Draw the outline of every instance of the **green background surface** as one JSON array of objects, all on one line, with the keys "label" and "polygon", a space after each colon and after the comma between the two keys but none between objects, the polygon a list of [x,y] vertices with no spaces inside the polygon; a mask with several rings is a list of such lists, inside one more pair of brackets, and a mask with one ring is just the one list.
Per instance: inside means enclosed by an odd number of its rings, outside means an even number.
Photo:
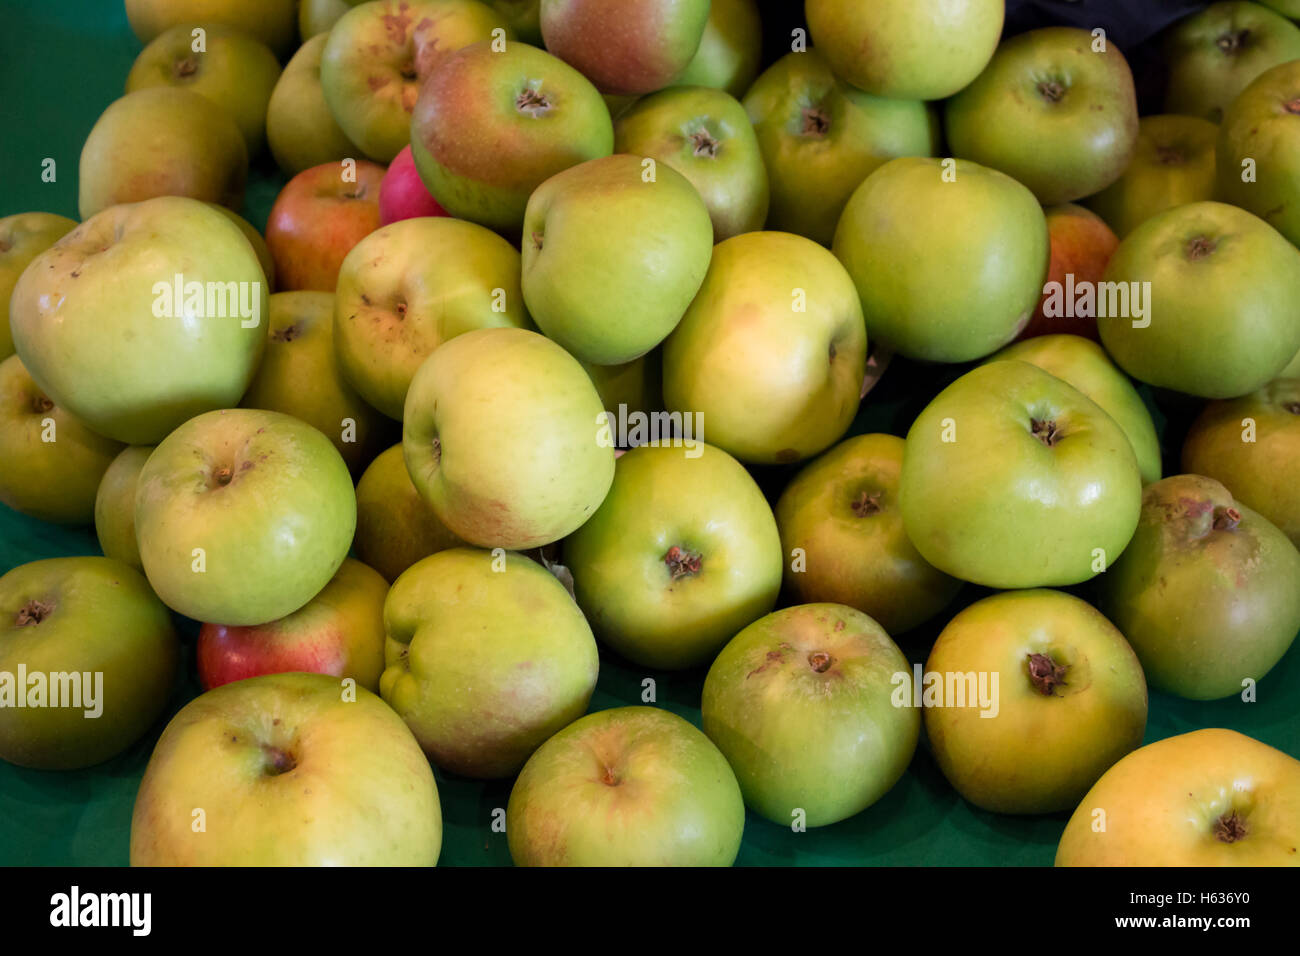
[{"label": "green background surface", "polygon": [[[7,118],[0,162],[0,215],[42,210],[77,218],[77,163],[82,143],[102,110],[121,94],[127,71],[140,49],[118,0],[63,0],[50,4],[19,0],[0,0],[0,83]],[[999,816],[972,809],[950,788],[927,753],[924,740],[907,774],[881,801],[853,819],[799,834],[749,815],[739,865],[1050,865],[1068,814],[1029,818]],[[76,772],[39,772],[0,763],[0,865],[126,865],[131,813],[138,782],[166,719],[199,692],[193,657],[196,623],[179,620],[185,650],[183,674],[164,718],[126,753],[98,767]],[[1189,702],[1153,692],[1145,742],[1205,727],[1232,727],[1300,758],[1300,645],[1299,641],[1258,687],[1258,701]],[[443,865],[504,865],[510,862],[504,834],[492,831],[493,812],[506,806],[511,781],[488,783],[464,780],[436,771],[444,816]],[[901,436],[924,403],[965,368],[928,368],[897,360],[864,403],[851,432],[887,431]],[[704,671],[682,674],[651,673],[627,664],[602,649],[602,672],[591,710],[643,702],[643,680],[654,679],[656,703],[700,725],[699,700]],[[0,573],[26,562],[49,557],[100,553],[92,528],[62,529],[22,516],[0,505]],[[284,178],[264,154],[252,172],[243,215],[261,229]],[[1196,406],[1173,402],[1154,411],[1163,438],[1167,475],[1177,471],[1177,449]],[[963,606],[991,592],[968,586],[939,619],[898,641],[911,660],[923,662],[937,630]],[[772,501],[794,469],[755,470]],[[58,164],[56,182],[41,182],[42,161],[49,156]],[[1068,742],[1043,739],[1029,742],[1042,749],[1068,746]]]}]

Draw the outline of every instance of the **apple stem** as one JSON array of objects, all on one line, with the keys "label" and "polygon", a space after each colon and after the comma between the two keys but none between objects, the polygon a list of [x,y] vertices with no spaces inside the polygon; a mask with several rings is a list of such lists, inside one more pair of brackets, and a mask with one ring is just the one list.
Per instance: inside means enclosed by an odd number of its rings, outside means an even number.
[{"label": "apple stem", "polygon": [[1244,822],[1235,809],[1217,819],[1214,826],[1214,834],[1219,841],[1226,843],[1233,843],[1243,838],[1247,832]]},{"label": "apple stem", "polygon": [[663,559],[669,570],[672,580],[676,581],[684,577],[693,576],[699,573],[702,567],[702,556],[698,553],[674,545],[668,550]]},{"label": "apple stem", "polygon": [[1064,679],[1068,670],[1067,666],[1057,664],[1050,656],[1038,653],[1028,654],[1028,669],[1031,682],[1038,691],[1045,696],[1052,696],[1056,686],[1066,686]]},{"label": "apple stem", "polygon": [[1241,513],[1237,509],[1230,507],[1224,508],[1216,509],[1213,521],[1213,528],[1216,530],[1226,530],[1230,531],[1237,528],[1242,517]]},{"label": "apple stem", "polygon": [[805,109],[802,114],[803,122],[801,133],[806,136],[824,137],[830,130],[830,117],[819,107]]},{"label": "apple stem", "polygon": [[54,604],[33,599],[20,608],[14,619],[15,626],[21,627],[39,624],[51,614],[54,609]]},{"label": "apple stem", "polygon": [[525,88],[518,95],[516,99],[516,107],[518,111],[535,118],[543,116],[551,110],[551,103],[545,95],[533,88]]},{"label": "apple stem", "polygon": [[717,156],[719,141],[712,136],[707,130],[700,130],[689,137],[694,145],[694,155],[698,157],[706,156],[712,158]]}]

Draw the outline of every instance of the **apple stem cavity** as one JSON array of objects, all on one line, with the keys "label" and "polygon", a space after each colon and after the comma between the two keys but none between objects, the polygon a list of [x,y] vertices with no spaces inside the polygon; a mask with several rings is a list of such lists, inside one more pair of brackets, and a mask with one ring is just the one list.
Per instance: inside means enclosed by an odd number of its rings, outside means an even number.
[{"label": "apple stem cavity", "polygon": [[552,105],[549,99],[542,93],[530,87],[525,87],[517,96],[515,104],[518,111],[534,118],[540,118],[551,111]]},{"label": "apple stem cavity", "polygon": [[1048,80],[1038,84],[1037,90],[1043,98],[1052,103],[1058,103],[1064,98],[1066,91],[1066,87],[1062,84],[1054,80]]},{"label": "apple stem cavity", "polygon": [[38,394],[33,398],[32,405],[33,410],[38,414],[43,414],[51,411],[54,407],[54,403],[46,396],[42,394]]},{"label": "apple stem cavity", "polygon": [[178,79],[184,79],[193,76],[198,70],[198,63],[196,57],[189,56],[176,62],[173,69],[174,76]]},{"label": "apple stem cavity", "polygon": [[1056,422],[1053,420],[1031,419],[1031,433],[1047,447],[1054,447],[1060,439],[1061,435]]},{"label": "apple stem cavity", "polygon": [[1050,656],[1039,653],[1028,654],[1028,669],[1031,682],[1038,691],[1045,696],[1053,696],[1056,686],[1066,686],[1065,676],[1068,670],[1067,666],[1057,664]]},{"label": "apple stem cavity", "polygon": [[15,617],[14,622],[15,626],[21,627],[37,625],[47,618],[54,610],[54,604],[36,599],[32,599],[20,608]]},{"label": "apple stem cavity", "polygon": [[233,478],[233,469],[228,466],[223,466],[214,472],[213,477],[216,486],[223,487],[229,485]]},{"label": "apple stem cavity", "polygon": [[1220,842],[1229,843],[1237,842],[1246,836],[1247,830],[1242,819],[1235,809],[1215,820],[1214,829],[1215,836]]},{"label": "apple stem cavity", "polygon": [[621,782],[620,778],[615,774],[612,768],[606,766],[600,781],[608,786],[618,786]]},{"label": "apple stem cavity", "polygon": [[803,110],[802,117],[803,123],[801,132],[805,136],[822,137],[826,136],[830,128],[830,118],[821,107],[811,107]]},{"label": "apple stem cavity", "polygon": [[702,570],[702,556],[698,553],[674,545],[668,550],[663,559],[669,570],[673,581],[696,575]]},{"label": "apple stem cavity", "polygon": [[694,145],[693,154],[697,157],[716,158],[720,142],[706,130],[699,130],[691,135],[690,139]]},{"label": "apple stem cavity", "polygon": [[1242,515],[1237,509],[1230,507],[1216,509],[1213,520],[1213,526],[1214,530],[1225,531],[1230,531],[1236,529],[1241,521]]},{"label": "apple stem cavity", "polygon": [[808,662],[811,669],[818,673],[824,673],[832,666],[835,660],[829,653],[822,651],[817,651],[808,655]]},{"label": "apple stem cavity", "polygon": [[880,502],[881,492],[870,493],[864,490],[851,506],[852,510],[857,517],[864,518],[878,513],[881,509]]},{"label": "apple stem cavity", "polygon": [[280,748],[264,744],[263,751],[267,761],[265,769],[268,776],[278,776],[293,770],[296,766],[296,762],[292,754]]}]

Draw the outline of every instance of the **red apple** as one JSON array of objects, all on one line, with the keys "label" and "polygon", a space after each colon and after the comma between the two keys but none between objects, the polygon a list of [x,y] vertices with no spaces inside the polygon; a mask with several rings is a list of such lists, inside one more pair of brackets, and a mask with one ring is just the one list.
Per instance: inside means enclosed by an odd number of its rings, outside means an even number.
[{"label": "red apple", "polygon": [[389,584],[376,570],[348,557],[325,588],[303,608],[278,620],[254,626],[201,625],[196,652],[199,678],[205,691],[233,681],[271,673],[306,672],[353,678],[360,685],[377,693],[384,662],[383,606]]},{"label": "red apple", "polygon": [[411,146],[407,145],[398,154],[389,167],[381,182],[379,192],[379,221],[381,226],[409,218],[447,216],[447,212],[431,194],[420,178],[413,159]]},{"label": "red apple", "polygon": [[339,269],[347,253],[362,239],[380,226],[379,201],[380,185],[385,175],[384,166],[362,160],[325,163],[300,172],[288,182],[277,197],[269,216],[266,229],[266,242],[274,261],[279,291],[305,290],[335,292]]},{"label": "red apple", "polygon": [[1068,294],[1070,280],[1076,289],[1083,283],[1096,283],[1101,281],[1106,266],[1119,243],[1119,239],[1103,219],[1093,212],[1078,205],[1068,203],[1047,208],[1045,212],[1049,232],[1050,258],[1043,294],[1033,316],[1017,338],[1021,339],[1050,334],[1071,334],[1099,340],[1095,315],[1077,316],[1062,314],[1053,306],[1053,315],[1048,315],[1049,291],[1054,283],[1060,284],[1060,293],[1056,299],[1066,313],[1073,312],[1073,308],[1065,308],[1074,297]]}]

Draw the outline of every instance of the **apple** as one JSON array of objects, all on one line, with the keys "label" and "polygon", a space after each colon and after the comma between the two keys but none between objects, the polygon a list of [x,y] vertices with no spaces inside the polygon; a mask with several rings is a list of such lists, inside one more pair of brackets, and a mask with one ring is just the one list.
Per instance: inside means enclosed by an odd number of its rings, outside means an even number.
[{"label": "apple", "polygon": [[268,247],[264,238],[251,223],[229,208],[216,203],[207,203],[209,207],[219,212],[237,226],[254,251],[266,282],[268,294],[274,292],[275,280],[275,266]]},{"label": "apple", "polygon": [[319,69],[327,36],[318,34],[305,42],[289,61],[271,93],[265,119],[267,140],[273,157],[280,168],[291,177],[322,164],[347,158],[360,158],[362,152],[345,135],[325,103]]},{"label": "apple", "polygon": [[331,28],[321,62],[321,80],[326,101],[341,129],[370,159],[388,164],[410,140],[411,115],[421,86],[441,60],[462,47],[476,42],[497,39],[497,29],[503,39],[508,35],[505,20],[488,6],[475,0],[376,0],[352,7]]},{"label": "apple", "polygon": [[41,212],[31,212],[0,218],[0,361],[15,353],[9,327],[9,311],[12,292],[21,274],[34,258],[76,227],[76,221],[59,215]]},{"label": "apple", "polygon": [[[337,678],[316,674],[269,674],[223,685],[192,700],[169,722],[152,754],[136,796],[131,824],[130,861],[132,866],[433,866],[439,857],[443,826],[436,782],[428,762],[402,720],[375,695],[362,688],[343,688]],[[196,826],[196,808],[203,809],[203,827]]]},{"label": "apple", "polygon": [[[169,28],[150,41],[137,57],[126,79],[126,93],[161,86],[192,90],[228,110],[244,136],[250,157],[256,157],[265,146],[267,109],[272,92],[281,74],[281,68],[275,54],[262,42],[234,29],[214,24],[205,24],[201,27],[185,24]],[[203,30],[202,42],[192,34],[196,30]]]},{"label": "apple", "polygon": [[762,73],[742,100],[752,123],[769,176],[771,197],[767,227],[792,232],[830,246],[842,211],[857,186],[879,166],[896,157],[933,155],[939,147],[939,126],[935,111],[922,101],[871,96],[838,80],[816,50],[785,55]]},{"label": "apple", "polygon": [[328,584],[303,607],[281,619],[254,626],[201,625],[196,650],[199,679],[205,691],[235,681],[266,674],[290,672],[320,673],[354,680],[358,686],[378,693],[380,676],[384,669],[385,641],[383,610],[389,584],[378,572],[354,559],[346,558]]},{"label": "apple", "polygon": [[613,444],[602,441],[601,426],[607,422],[600,398],[582,366],[554,342],[526,329],[491,328],[465,332],[436,349],[417,371],[407,395],[403,420],[404,461],[416,488],[448,530],[474,546],[520,550],[539,547],[565,537],[589,519],[606,496],[614,476]]},{"label": "apple", "polygon": [[[1217,196],[1258,215],[1283,234],[1293,245],[1300,246],[1300,152],[1300,57],[1298,53],[1297,59],[1264,72],[1249,85],[1227,110],[1217,141]],[[1251,160],[1247,175],[1246,160]]]},{"label": "apple", "polygon": [[381,686],[384,699],[406,721],[430,759],[444,770],[476,779],[512,777],[538,746],[585,713],[596,683],[599,668],[598,651],[590,628],[565,587],[551,572],[523,555],[454,547],[422,559],[397,578],[384,604],[383,618],[388,638]]},{"label": "apple", "polygon": [[505,20],[509,28],[521,42],[537,46],[542,44],[540,21],[540,0],[487,0],[488,4]]},{"label": "apple", "polygon": [[142,572],[143,568],[134,527],[135,499],[139,476],[154,446],[128,446],[121,451],[105,471],[97,489],[94,505],[94,523],[98,542],[105,556],[126,564]]},{"label": "apple", "polygon": [[1141,520],[1129,546],[1102,578],[1099,608],[1120,628],[1133,646],[1153,687],[1193,700],[1212,700],[1239,693],[1248,681],[1258,681],[1282,658],[1300,629],[1300,553],[1283,532],[1240,502],[1219,481],[1196,475],[1176,475],[1146,487],[1142,500]]},{"label": "apple", "polygon": [[865,369],[867,338],[857,292],[849,275],[830,252],[810,240],[785,232],[748,232],[720,243],[715,249],[704,284],[663,347],[664,406],[671,412],[703,416],[710,443],[749,463],[789,463],[815,455],[842,437],[856,415]]},{"label": "apple", "polygon": [[870,339],[909,358],[947,362],[962,362],[984,357],[1018,336],[1039,303],[1050,251],[1049,235],[1043,211],[1029,190],[1003,173],[963,160],[901,158],[885,163],[863,181],[850,198],[837,228],[832,249],[856,283]]},{"label": "apple", "polygon": [[577,68],[604,93],[638,95],[662,89],[679,77],[690,65],[699,48],[710,13],[710,0],[542,0],[540,8],[540,28],[547,50]]},{"label": "apple", "polygon": [[762,55],[762,22],[756,0],[712,0],[708,19],[697,50],[684,72],[672,83],[676,86],[701,86],[723,90],[738,99],[744,95],[758,74]]},{"label": "apple", "polygon": [[1100,282],[1106,266],[1118,245],[1119,239],[1101,217],[1085,208],[1074,204],[1062,204],[1044,209],[1049,233],[1049,266],[1041,298],[1033,316],[1017,337],[1023,339],[1050,334],[1074,334],[1096,340],[1098,336],[1096,317],[1091,311],[1080,312],[1068,305],[1064,296],[1066,289],[1082,288]]},{"label": "apple", "polygon": [[392,438],[389,422],[365,402],[344,379],[336,359],[333,328],[336,297],[326,292],[303,291],[279,293],[270,297],[266,350],[256,375],[239,404],[242,408],[264,409],[289,414],[317,428],[329,438],[353,473],[358,474]]},{"label": "apple", "polygon": [[910,676],[907,659],[876,620],[852,608],[829,602],[789,607],[763,617],[738,633],[721,651],[707,673],[702,694],[703,730],[725,755],[736,775],[747,806],[763,817],[785,827],[799,820],[811,828],[831,824],[861,812],[885,795],[905,772],[915,750],[921,722],[919,708],[893,706],[890,695],[895,673]]},{"label": "apple", "polygon": [[202,23],[219,24],[236,29],[264,43],[279,54],[285,55],[291,51],[297,38],[295,28],[295,0],[126,0],[126,12],[131,28],[141,43],[147,44],[167,29],[180,24]]},{"label": "apple", "polygon": [[677,671],[707,663],[734,634],[773,609],[780,586],[782,567],[781,543],[775,520],[761,490],[741,464],[725,452],[700,441],[676,447],[665,437],[661,443],[637,446],[618,459],[613,486],[597,512],[563,543],[563,563],[573,573],[576,597],[598,637],[619,654],[644,667]]},{"label": "apple", "polygon": [[362,160],[327,162],[299,172],[280,191],[269,213],[265,238],[273,257],[281,291],[306,290],[334,292],[338,283],[339,270],[347,254],[365,237],[379,228],[378,193],[385,171],[384,167]]},{"label": "apple", "polygon": [[704,734],[678,715],[657,708],[640,706],[608,709],[582,717],[544,743],[528,761],[511,790],[505,823],[511,857],[518,866],[731,866],[740,850],[745,821],[744,803],[734,775],[725,758]]},{"label": "apple", "polygon": [[1116,181],[1128,167],[1138,139],[1138,112],[1133,77],[1124,55],[1112,42],[1097,50],[1099,40],[1086,30],[1068,27],[1050,27],[1022,33],[1004,42],[980,77],[946,103],[944,116],[947,139],[954,154],[1004,172],[1026,185],[1045,206],[1068,202],[1096,193]]},{"label": "apple", "polygon": [[616,152],[650,157],[677,170],[690,181],[706,204],[713,226],[715,244],[738,234],[762,229],[767,216],[769,200],[768,176],[752,125],[742,105],[724,91],[699,87],[676,87],[642,97],[619,117],[614,129]]},{"label": "apple", "polygon": [[1169,114],[1140,118],[1137,145],[1131,162],[1119,179],[1087,200],[1087,205],[1104,219],[1121,239],[1154,214],[1173,207],[1214,198],[1215,182],[1215,147],[1219,127],[1203,118]]},{"label": "apple", "polygon": [[198,415],[169,434],[151,454],[138,478],[134,523],[143,566],[151,585],[164,603],[188,617],[213,624],[256,625],[282,618],[301,608],[324,588],[348,554],[355,526],[355,496],[346,465],[327,437],[311,426],[280,412],[231,408]]},{"label": "apple", "polygon": [[200,201],[178,197],[161,197],[114,207],[87,220],[35,259],[16,285],[10,305],[11,329],[17,351],[35,382],[50,399],[98,433],[128,444],[153,444],[198,412],[235,405],[251,380],[265,344],[266,281],[254,250],[236,225]]},{"label": "apple", "polygon": [[458,219],[425,217],[403,220],[383,227],[358,243],[343,262],[338,278],[334,322],[335,347],[344,377],[367,402],[392,419],[401,419],[410,382],[423,361],[449,339],[473,329],[506,327],[527,328],[530,324],[519,285],[520,254],[504,239],[484,227]]},{"label": "apple", "polygon": [[983,586],[1006,589],[1077,584],[1101,572],[1122,553],[1137,526],[1142,496],[1141,476],[1132,447],[1122,428],[1102,408],[1065,381],[1025,361],[998,361],[976,367],[945,388],[918,416],[908,431],[900,481],[901,507],[906,534],[926,561],[948,574]]},{"label": "apple", "polygon": [[378,455],[361,476],[356,488],[357,504],[357,520],[354,548],[359,558],[392,582],[406,569],[421,559],[437,552],[465,544],[458,537],[446,529],[416,489],[406,468],[400,442]]},{"label": "apple", "polygon": [[1182,467],[1186,472],[1211,478],[1224,484],[1240,502],[1260,513],[1300,547],[1300,489],[1294,480],[1296,468],[1300,466],[1300,376],[1275,380],[1254,393],[1233,400],[1209,402],[1188,431],[1182,450]]},{"label": "apple", "polygon": [[708,209],[690,181],[668,165],[624,153],[583,163],[559,173],[542,183],[529,198],[523,227],[522,286],[526,307],[540,329],[579,359],[597,365],[620,365],[648,352],[670,334],[704,281],[712,250],[712,226]]},{"label": "apple", "polygon": [[1133,283],[1150,283],[1146,316],[1141,320],[1120,313],[1098,317],[1101,339],[1110,355],[1127,373],[1151,385],[1208,398],[1229,398],[1255,391],[1277,376],[1300,348],[1300,251],[1262,220],[1238,208],[1215,202],[1198,202],[1167,210],[1147,220],[1122,241],[1106,270],[1105,281],[1140,291]]},{"label": "apple", "polygon": [[164,710],[177,674],[180,648],[168,613],[138,571],[102,556],[52,558],[21,565],[0,576],[0,741],[0,760],[44,771],[90,767],[116,755],[142,736]]},{"label": "apple", "polygon": [[332,27],[353,5],[347,0],[301,0],[298,12],[299,35],[304,47],[311,40],[322,34],[327,34]]},{"label": "apple", "polygon": [[123,446],[94,432],[55,405],[36,385],[16,354],[0,362],[0,503],[42,520],[62,524],[85,524],[92,520],[99,481]]},{"label": "apple", "polygon": [[1279,12],[1293,20],[1300,20],[1300,0],[1258,0],[1264,5]]},{"label": "apple", "polygon": [[648,415],[663,409],[662,388],[662,351],[657,349],[630,362],[613,366],[600,366],[583,363],[583,367],[592,381],[606,411],[617,419],[621,412],[625,417],[638,410]]},{"label": "apple", "polygon": [[832,603],[850,606],[869,615],[892,635],[908,631],[939,613],[956,595],[961,583],[928,564],[905,534],[899,506],[899,485],[905,440],[889,434],[865,434],[848,438],[804,467],[785,488],[776,504],[775,515],[785,557],[784,584],[793,601],[802,604]]},{"label": "apple", "polygon": [[912,100],[943,100],[972,83],[994,54],[1003,27],[1004,3],[1000,0],[977,0],[956,4],[941,0],[878,0],[869,4],[854,0],[806,0],[805,11],[812,41],[839,77],[873,95]]},{"label": "apple", "polygon": [[1278,378],[1300,378],[1300,351],[1297,351],[1295,356],[1288,365],[1279,375]]},{"label": "apple", "polygon": [[182,196],[220,203],[236,210],[242,205],[248,169],[248,149],[232,116],[222,107],[193,91],[168,87],[152,87],[130,93],[111,104],[97,120],[82,149],[79,167],[79,215],[85,221],[111,206],[166,196]]},{"label": "apple", "polygon": [[495,42],[474,43],[442,59],[422,86],[411,117],[411,151],[422,182],[451,215],[509,233],[519,233],[530,194],[553,175],[585,161],[610,155],[615,140],[608,112],[597,90],[581,73],[551,54],[523,43],[511,42],[501,52]]},{"label": "apple", "polygon": [[1119,630],[1085,601],[1061,591],[1038,589],[996,594],[970,605],[950,621],[936,641],[923,670],[943,682],[936,688],[927,684],[924,712],[926,734],[939,769],[965,800],[991,813],[1038,814],[1070,810],[1107,769],[1142,744],[1148,709],[1147,690],[1141,664]]},{"label": "apple", "polygon": [[1300,29],[1279,13],[1257,3],[1241,2],[1218,2],[1178,22],[1166,36],[1164,54],[1170,68],[1164,101],[1166,112],[1193,115],[1218,123],[1236,98],[1256,77],[1273,67],[1300,58]]},{"label": "apple", "polygon": [[379,197],[379,220],[382,227],[398,221],[411,218],[445,216],[450,215],[431,194],[420,178],[412,154],[411,145],[403,148],[389,166],[380,184]]},{"label": "apple", "polygon": [[1162,467],[1159,440],[1150,414],[1132,383],[1114,364],[1098,344],[1082,337],[1062,334],[1042,336],[1016,343],[998,352],[987,361],[1023,361],[1041,368],[1072,386],[1099,406],[1119,425],[1130,442],[1144,484],[1160,480]]},{"label": "apple", "polygon": [[1131,753],[1108,770],[1083,798],[1065,827],[1054,861],[1057,867],[1101,866],[1180,867],[1295,866],[1300,828],[1300,761],[1234,730],[1210,728],[1160,739]]}]

